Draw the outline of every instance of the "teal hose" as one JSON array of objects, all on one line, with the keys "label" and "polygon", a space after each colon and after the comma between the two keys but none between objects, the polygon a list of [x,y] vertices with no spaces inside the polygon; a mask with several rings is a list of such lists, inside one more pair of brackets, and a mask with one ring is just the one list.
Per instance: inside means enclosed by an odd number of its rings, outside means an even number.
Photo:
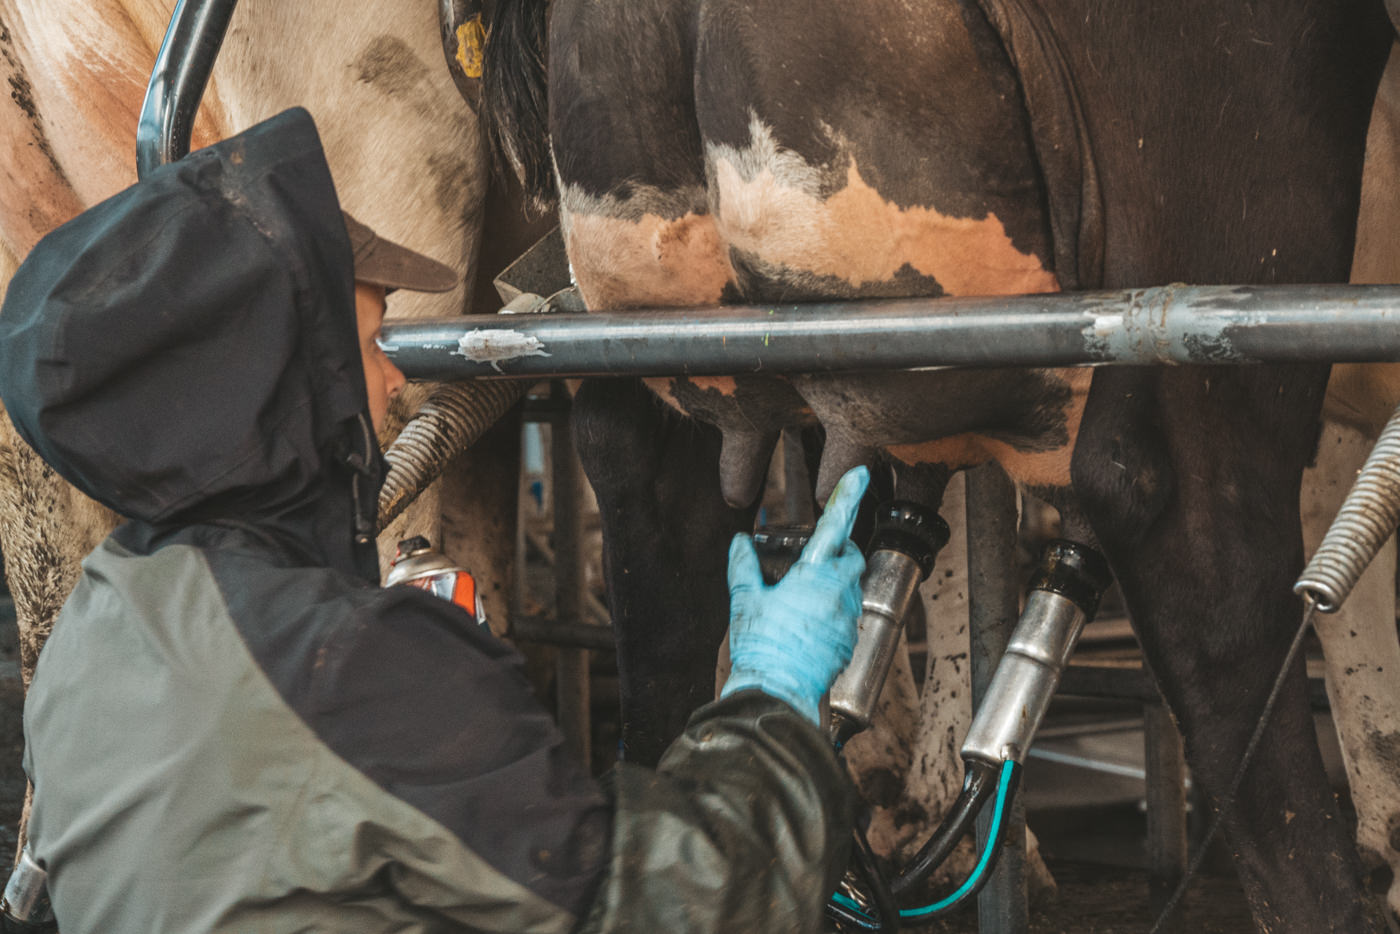
[{"label": "teal hose", "polygon": [[[966,880],[953,893],[938,901],[921,907],[899,910],[899,918],[906,921],[925,920],[953,909],[977,892],[985,883],[1000,844],[1000,837],[1017,764],[1011,760],[1005,760],[1002,765],[992,820],[988,835],[988,843],[982,852],[976,865]],[[846,911],[873,925],[879,924],[865,912],[859,904],[842,893],[838,892],[832,895],[831,900]]]}]

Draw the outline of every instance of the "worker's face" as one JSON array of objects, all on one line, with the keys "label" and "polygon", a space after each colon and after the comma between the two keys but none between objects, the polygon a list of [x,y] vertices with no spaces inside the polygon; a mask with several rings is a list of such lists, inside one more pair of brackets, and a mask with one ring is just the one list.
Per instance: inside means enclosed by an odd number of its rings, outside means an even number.
[{"label": "worker's face", "polygon": [[359,341],[367,387],[370,414],[376,432],[382,432],[386,420],[389,402],[397,395],[405,382],[405,376],[388,358],[378,343],[386,305],[384,287],[355,282],[356,309]]}]

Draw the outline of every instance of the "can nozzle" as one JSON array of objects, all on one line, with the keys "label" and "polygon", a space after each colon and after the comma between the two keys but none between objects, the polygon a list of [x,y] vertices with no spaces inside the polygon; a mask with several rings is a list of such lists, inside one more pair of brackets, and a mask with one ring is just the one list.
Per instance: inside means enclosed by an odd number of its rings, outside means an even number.
[{"label": "can nozzle", "polygon": [[408,586],[423,590],[457,605],[474,616],[478,624],[488,629],[484,605],[473,576],[442,553],[432,548],[430,542],[424,536],[414,536],[399,542],[396,553],[385,580],[385,586]]},{"label": "can nozzle", "polygon": [[10,932],[49,932],[57,930],[46,887],[47,873],[32,857],[26,845],[20,854],[18,863],[9,878],[0,901],[0,916],[4,930]]}]

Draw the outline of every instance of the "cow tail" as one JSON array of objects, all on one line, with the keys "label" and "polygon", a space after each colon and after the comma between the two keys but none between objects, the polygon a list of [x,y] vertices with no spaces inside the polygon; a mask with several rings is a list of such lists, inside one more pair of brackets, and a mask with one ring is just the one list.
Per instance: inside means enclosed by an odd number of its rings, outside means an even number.
[{"label": "cow tail", "polygon": [[483,109],[488,140],[497,171],[519,175],[527,198],[543,210],[557,199],[548,135],[547,86],[546,68],[548,0],[497,0],[486,46],[482,78]]}]

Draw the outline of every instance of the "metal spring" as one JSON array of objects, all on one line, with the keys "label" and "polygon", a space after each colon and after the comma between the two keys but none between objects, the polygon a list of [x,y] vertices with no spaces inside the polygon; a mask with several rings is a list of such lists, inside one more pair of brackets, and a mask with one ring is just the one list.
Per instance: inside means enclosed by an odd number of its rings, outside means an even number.
[{"label": "metal spring", "polygon": [[390,467],[379,497],[379,527],[381,531],[439,476],[448,461],[467,448],[502,417],[530,388],[529,380],[489,381],[478,380],[464,383],[446,383],[431,394],[384,454]]},{"label": "metal spring", "polygon": [[1318,549],[1294,586],[1295,593],[1314,598],[1318,611],[1330,613],[1339,609],[1368,565],[1400,523],[1400,407],[1396,407]]}]

